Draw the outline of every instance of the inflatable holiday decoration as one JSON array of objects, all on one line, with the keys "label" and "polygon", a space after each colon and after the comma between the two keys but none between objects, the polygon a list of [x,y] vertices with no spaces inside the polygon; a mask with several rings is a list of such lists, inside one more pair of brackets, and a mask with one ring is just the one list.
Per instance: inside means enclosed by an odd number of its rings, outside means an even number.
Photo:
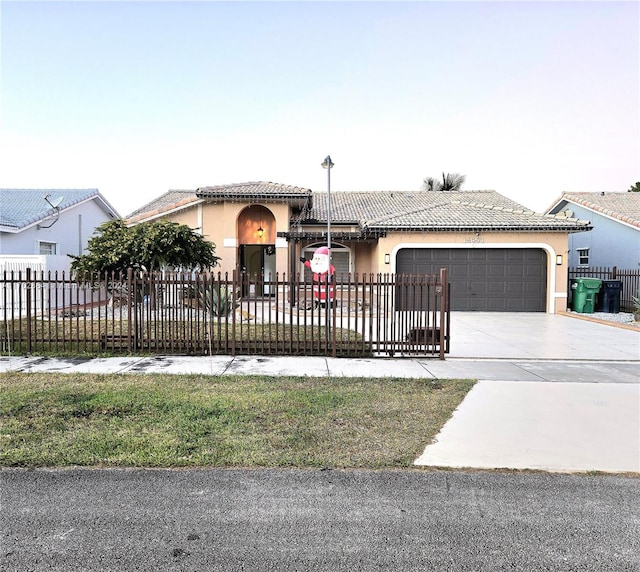
[{"label": "inflatable holiday decoration", "polygon": [[313,290],[315,303],[325,304],[327,298],[326,293],[327,285],[329,288],[329,300],[331,305],[335,297],[334,285],[330,283],[336,268],[330,263],[330,253],[328,247],[323,246],[316,249],[311,261],[307,260],[303,257],[299,258],[303,262],[305,266],[313,271],[313,277],[314,285]]}]

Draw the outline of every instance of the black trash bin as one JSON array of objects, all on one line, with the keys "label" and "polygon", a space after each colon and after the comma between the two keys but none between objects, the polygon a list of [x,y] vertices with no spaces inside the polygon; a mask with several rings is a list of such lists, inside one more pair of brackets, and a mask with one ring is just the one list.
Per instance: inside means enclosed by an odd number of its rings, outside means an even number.
[{"label": "black trash bin", "polygon": [[596,311],[608,313],[619,313],[622,287],[622,282],[617,280],[603,280],[600,292],[599,293]]}]

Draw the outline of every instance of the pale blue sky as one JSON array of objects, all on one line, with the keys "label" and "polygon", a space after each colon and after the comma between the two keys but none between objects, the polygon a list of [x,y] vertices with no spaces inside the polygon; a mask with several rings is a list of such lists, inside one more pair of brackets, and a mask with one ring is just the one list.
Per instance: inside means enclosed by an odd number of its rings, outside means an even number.
[{"label": "pale blue sky", "polygon": [[319,165],[328,153],[333,158],[332,190],[416,190],[426,176],[455,171],[468,177],[464,189],[494,189],[532,209],[542,210],[564,191],[625,191],[640,178],[640,19],[638,2],[425,2],[148,2],[18,2],[0,1],[0,186],[24,188],[97,187],[123,216],[170,189],[262,180],[326,190],[326,173]]}]

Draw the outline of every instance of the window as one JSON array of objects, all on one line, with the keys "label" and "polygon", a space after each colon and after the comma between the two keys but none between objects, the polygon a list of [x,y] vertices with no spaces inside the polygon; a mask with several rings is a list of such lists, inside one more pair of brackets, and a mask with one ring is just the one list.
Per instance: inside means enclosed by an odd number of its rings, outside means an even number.
[{"label": "window", "polygon": [[577,248],[578,258],[578,264],[584,266],[588,266],[589,264],[589,249],[587,248],[579,248],[578,250]]},{"label": "window", "polygon": [[56,247],[56,243],[51,242],[39,241],[39,255],[56,255],[57,251]]}]

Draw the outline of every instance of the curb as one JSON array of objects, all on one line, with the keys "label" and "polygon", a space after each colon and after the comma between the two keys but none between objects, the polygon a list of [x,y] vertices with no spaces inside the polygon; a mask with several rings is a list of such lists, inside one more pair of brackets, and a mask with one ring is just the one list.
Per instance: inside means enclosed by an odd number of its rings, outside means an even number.
[{"label": "curb", "polygon": [[631,325],[627,323],[621,323],[598,319],[598,318],[591,317],[588,315],[565,311],[558,311],[557,314],[581,320],[615,327],[632,331],[640,332],[640,322],[634,322],[635,325]]}]

